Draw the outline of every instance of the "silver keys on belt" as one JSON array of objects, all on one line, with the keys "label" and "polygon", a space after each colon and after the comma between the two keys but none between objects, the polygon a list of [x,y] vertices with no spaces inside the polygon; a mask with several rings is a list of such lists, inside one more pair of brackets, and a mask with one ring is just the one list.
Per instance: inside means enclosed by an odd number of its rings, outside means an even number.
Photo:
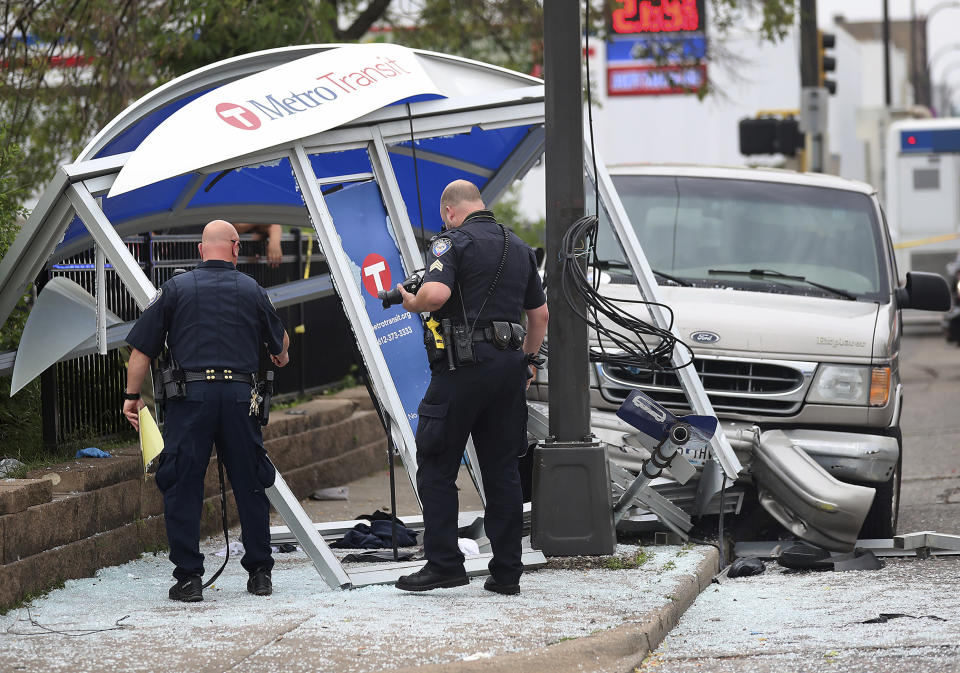
[{"label": "silver keys on belt", "polygon": [[257,388],[253,387],[251,390],[251,396],[249,410],[249,415],[256,417],[259,415],[260,405],[263,401],[262,396],[258,392]]}]

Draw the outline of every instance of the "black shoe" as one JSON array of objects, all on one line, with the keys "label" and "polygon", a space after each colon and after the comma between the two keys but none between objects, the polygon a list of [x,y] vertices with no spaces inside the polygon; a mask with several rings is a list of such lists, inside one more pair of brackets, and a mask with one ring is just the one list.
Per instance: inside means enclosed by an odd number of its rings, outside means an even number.
[{"label": "black shoe", "polygon": [[247,584],[247,591],[252,594],[259,596],[267,596],[272,594],[272,583],[270,571],[266,570],[256,570],[250,574]]},{"label": "black shoe", "polygon": [[509,584],[502,584],[498,582],[491,576],[486,579],[484,585],[484,589],[488,591],[505,595],[516,595],[520,593],[520,587],[519,583]]},{"label": "black shoe", "polygon": [[396,583],[396,588],[407,591],[426,591],[441,588],[452,588],[469,584],[469,580],[466,574],[458,575],[443,575],[425,567],[410,575],[401,576]]},{"label": "black shoe", "polygon": [[198,602],[203,600],[202,589],[202,581],[200,576],[195,575],[179,581],[169,589],[168,595],[170,599],[185,602]]}]

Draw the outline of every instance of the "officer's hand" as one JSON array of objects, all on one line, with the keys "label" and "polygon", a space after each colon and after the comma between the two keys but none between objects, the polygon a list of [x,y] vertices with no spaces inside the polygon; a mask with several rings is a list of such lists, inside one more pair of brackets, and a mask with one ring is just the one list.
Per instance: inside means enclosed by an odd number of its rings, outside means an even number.
[{"label": "officer's hand", "polygon": [[280,368],[286,366],[289,362],[289,354],[287,351],[283,351],[280,355],[270,355],[270,358],[274,365]]},{"label": "officer's hand", "polygon": [[526,384],[526,390],[529,390],[531,383],[535,380],[536,374],[536,368],[532,365],[528,365],[529,373],[527,377]]},{"label": "officer's hand", "polygon": [[125,417],[135,430],[139,431],[139,409],[144,407],[146,405],[141,398],[137,400],[125,400],[123,405],[122,412]]},{"label": "officer's hand", "polygon": [[414,303],[416,296],[405,289],[402,284],[398,283],[396,287],[400,293],[403,299],[402,304],[404,309],[412,313],[418,312],[415,307]]}]

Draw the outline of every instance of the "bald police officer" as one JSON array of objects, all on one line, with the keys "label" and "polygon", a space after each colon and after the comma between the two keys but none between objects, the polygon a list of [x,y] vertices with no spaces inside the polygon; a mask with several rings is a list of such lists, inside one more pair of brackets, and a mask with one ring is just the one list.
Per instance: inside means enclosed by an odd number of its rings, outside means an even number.
[{"label": "bald police officer", "polygon": [[[455,482],[468,436],[473,435],[486,498],[485,529],[494,553],[484,589],[503,594],[518,594],[521,573],[522,497],[517,458],[526,449],[526,392],[532,372],[527,355],[538,353],[548,324],[548,310],[533,251],[520,239],[497,223],[474,184],[460,179],[447,185],[441,197],[440,211],[447,230],[430,242],[423,285],[414,296],[398,284],[406,310],[415,313],[431,312],[430,326],[447,325],[442,331],[445,352],[431,359],[432,380],[418,409],[417,448],[417,484],[424,515],[424,549],[427,562],[422,570],[400,578],[396,586],[403,590],[422,591],[468,584],[457,540],[458,498]],[[527,317],[526,334],[518,323],[523,311]]]},{"label": "bald police officer", "polygon": [[265,290],[248,276],[236,270],[240,243],[236,229],[224,220],[207,223],[198,246],[202,261],[195,269],[166,281],[126,338],[133,349],[129,361],[123,413],[135,429],[139,429],[140,388],[152,360],[159,355],[166,340],[172,358],[183,371],[183,395],[178,399],[169,397],[165,403],[164,446],[154,481],[163,494],[166,527],[176,582],[168,592],[171,599],[189,602],[202,601],[203,554],[199,552],[200,522],[206,472],[214,442],[233,489],[239,513],[245,554],[240,561],[249,574],[247,590],[256,595],[272,594],[269,503],[264,490],[273,484],[275,471],[264,450],[259,420],[251,413],[251,382],[259,368],[259,350],[265,343],[274,366],[282,367],[288,363],[289,338]]}]

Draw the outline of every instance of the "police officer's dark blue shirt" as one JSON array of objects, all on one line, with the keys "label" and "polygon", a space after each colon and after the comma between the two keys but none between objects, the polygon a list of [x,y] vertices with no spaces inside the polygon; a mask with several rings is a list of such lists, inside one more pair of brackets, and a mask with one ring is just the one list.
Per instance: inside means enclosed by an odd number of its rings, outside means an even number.
[{"label": "police officer's dark blue shirt", "polygon": [[128,343],[151,358],[159,356],[166,339],[176,363],[185,370],[198,370],[206,368],[228,368],[237,372],[252,373],[258,371],[261,344],[266,344],[270,354],[277,355],[282,351],[284,327],[265,290],[252,278],[238,271],[231,262],[209,259],[191,271],[175,276],[163,284],[156,298],[144,311],[127,337]]},{"label": "police officer's dark blue shirt", "polygon": [[424,282],[441,282],[451,289],[450,299],[433,315],[438,318],[449,318],[458,324],[464,321],[464,305],[467,322],[480,325],[495,321],[519,322],[521,311],[538,308],[546,301],[533,250],[520,238],[508,231],[509,241],[506,260],[494,293],[484,303],[491,283],[501,262],[504,245],[504,231],[489,210],[480,210],[468,215],[460,226],[449,230],[434,238],[428,247]]}]

